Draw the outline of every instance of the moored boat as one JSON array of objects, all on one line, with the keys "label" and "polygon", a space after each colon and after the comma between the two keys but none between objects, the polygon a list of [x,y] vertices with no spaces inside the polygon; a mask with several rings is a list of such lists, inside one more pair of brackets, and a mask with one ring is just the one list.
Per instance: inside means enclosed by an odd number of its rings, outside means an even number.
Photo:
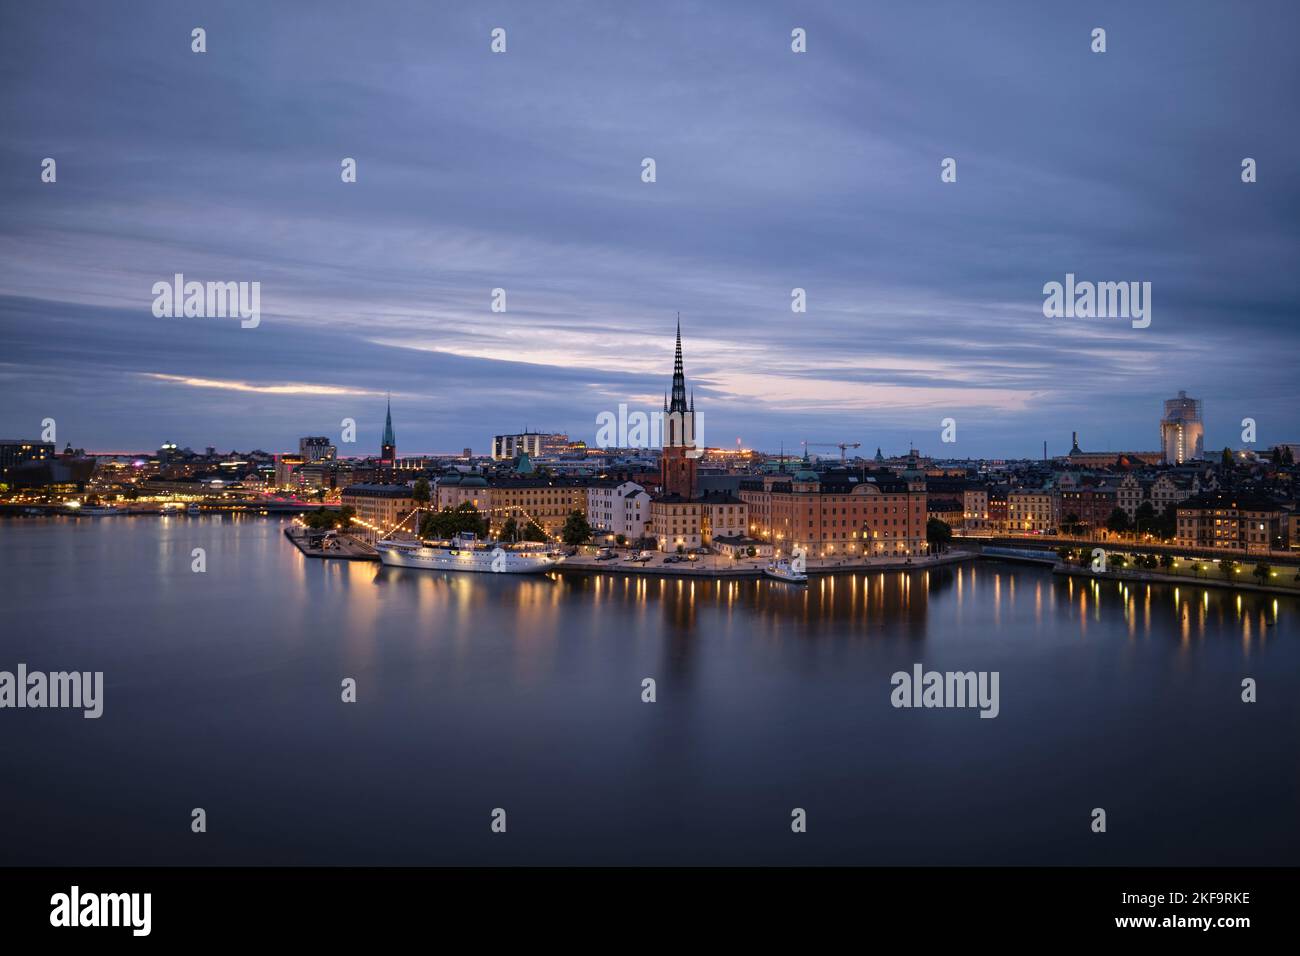
[{"label": "moored boat", "polygon": [[473,535],[466,533],[457,536],[449,542],[431,542],[411,540],[382,540],[375,544],[382,564],[388,566],[434,570],[516,574],[545,572],[564,561],[564,555],[543,545],[530,545],[519,547],[490,546]]},{"label": "moored boat", "polygon": [[806,584],[808,579],[806,572],[796,569],[788,559],[781,559],[768,565],[764,571],[766,576],[791,583]]},{"label": "moored boat", "polygon": [[94,506],[82,505],[75,508],[69,508],[69,513],[90,517],[104,517],[117,515],[123,513],[121,509],[110,506]]}]

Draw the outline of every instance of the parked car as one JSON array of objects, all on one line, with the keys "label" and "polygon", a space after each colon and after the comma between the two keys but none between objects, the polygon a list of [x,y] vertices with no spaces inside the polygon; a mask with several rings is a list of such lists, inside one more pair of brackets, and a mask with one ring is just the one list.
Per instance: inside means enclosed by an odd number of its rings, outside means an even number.
[{"label": "parked car", "polygon": [[599,551],[596,556],[596,561],[604,561],[616,559],[617,555],[613,550],[606,548]]},{"label": "parked car", "polygon": [[664,558],[664,564],[675,564],[683,561],[685,557],[674,554]]}]

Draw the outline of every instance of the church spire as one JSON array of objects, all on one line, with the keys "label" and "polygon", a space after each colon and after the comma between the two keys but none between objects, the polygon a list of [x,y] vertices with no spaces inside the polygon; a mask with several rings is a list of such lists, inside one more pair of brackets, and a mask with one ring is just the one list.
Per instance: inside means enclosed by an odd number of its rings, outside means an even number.
[{"label": "church spire", "polygon": [[682,351],[680,313],[677,313],[677,320],[675,355],[671,394],[671,401],[667,411],[683,413],[688,411],[687,404]]},{"label": "church spire", "polygon": [[395,459],[395,439],[391,417],[391,391],[388,395],[385,427],[381,445],[381,459],[391,461]]}]

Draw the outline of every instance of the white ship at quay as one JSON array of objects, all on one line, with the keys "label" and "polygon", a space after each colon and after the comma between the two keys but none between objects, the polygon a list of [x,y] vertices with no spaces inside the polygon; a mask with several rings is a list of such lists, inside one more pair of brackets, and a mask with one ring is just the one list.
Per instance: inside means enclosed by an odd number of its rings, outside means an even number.
[{"label": "white ship at quay", "polygon": [[408,540],[380,540],[376,545],[382,565],[430,570],[517,574],[544,572],[560,564],[564,559],[564,554],[545,545],[527,545],[515,547],[489,546],[471,534],[463,533],[448,542],[432,542]]}]

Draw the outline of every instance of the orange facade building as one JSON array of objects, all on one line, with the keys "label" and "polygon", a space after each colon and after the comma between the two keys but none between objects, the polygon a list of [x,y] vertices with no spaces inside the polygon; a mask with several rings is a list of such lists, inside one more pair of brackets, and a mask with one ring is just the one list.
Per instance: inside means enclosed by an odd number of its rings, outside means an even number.
[{"label": "orange facade building", "polygon": [[910,555],[926,554],[927,495],[924,478],[918,473],[906,473],[902,478],[889,472],[828,472],[820,475],[806,468],[793,474],[778,474],[742,482],[738,496],[747,504],[751,535],[772,543],[778,553],[791,553],[795,547],[805,548],[811,557]]}]

